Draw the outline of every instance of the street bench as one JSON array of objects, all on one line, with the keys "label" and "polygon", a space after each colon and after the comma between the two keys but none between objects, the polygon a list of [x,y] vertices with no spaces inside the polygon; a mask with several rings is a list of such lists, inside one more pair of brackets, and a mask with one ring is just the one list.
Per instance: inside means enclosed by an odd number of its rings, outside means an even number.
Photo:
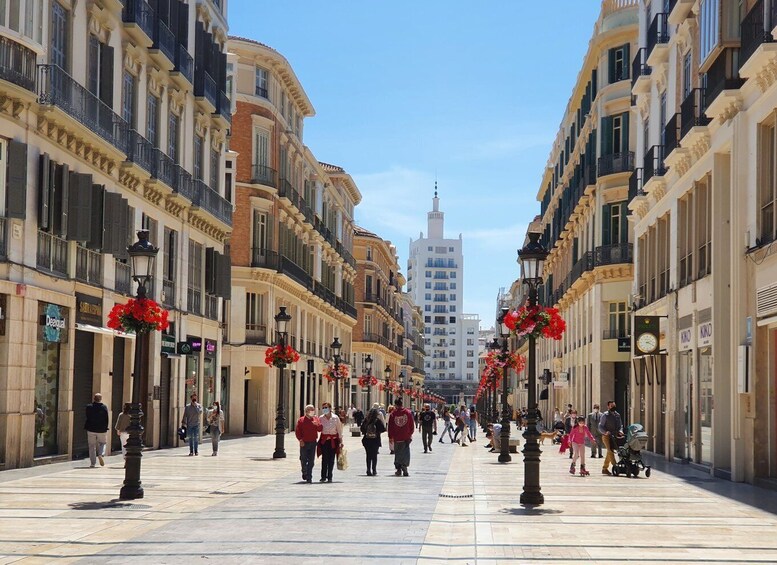
[{"label": "street bench", "polygon": [[518,452],[518,448],[520,444],[520,440],[517,438],[514,439],[512,437],[509,441],[509,452],[512,453],[516,453]]},{"label": "street bench", "polygon": [[350,430],[352,437],[360,437],[361,435],[361,431],[358,425],[350,425]]}]

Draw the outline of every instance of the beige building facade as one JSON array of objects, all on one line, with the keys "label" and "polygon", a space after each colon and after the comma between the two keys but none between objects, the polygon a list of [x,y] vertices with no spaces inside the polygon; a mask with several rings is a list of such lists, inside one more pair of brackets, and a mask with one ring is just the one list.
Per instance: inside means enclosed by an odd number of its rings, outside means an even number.
[{"label": "beige building facade", "polygon": [[[0,4],[0,213],[0,306],[2,313],[0,349],[0,469],[86,456],[83,407],[100,391],[114,421],[132,391],[133,336],[106,329],[107,314],[116,303],[124,303],[134,292],[126,249],[139,229],[149,229],[151,242],[160,248],[149,295],[170,310],[171,327],[165,335],[154,333],[139,381],[147,447],[176,445],[175,430],[188,394],[197,391],[205,404],[222,396],[220,374],[222,301],[229,296],[228,239],[233,209],[223,179],[223,158],[231,111],[225,77],[226,7],[207,2],[192,6],[183,2],[91,2],[26,0]],[[197,346],[192,356],[177,356],[177,344],[186,340]],[[118,437],[111,438],[112,449],[120,448]]]}]

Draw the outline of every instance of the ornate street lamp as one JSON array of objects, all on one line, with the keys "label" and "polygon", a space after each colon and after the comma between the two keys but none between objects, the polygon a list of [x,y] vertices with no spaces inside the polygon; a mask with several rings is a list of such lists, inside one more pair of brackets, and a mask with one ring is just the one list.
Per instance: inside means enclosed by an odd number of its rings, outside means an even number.
[{"label": "ornate street lamp", "polygon": [[[493,423],[497,423],[498,419],[497,396],[497,374],[495,370],[493,370],[490,376],[492,383],[491,387],[489,387],[490,399],[490,421]],[[497,352],[501,350],[501,346],[498,338],[494,336],[491,346],[492,351]]]},{"label": "ornate street lamp", "polygon": [[[505,366],[503,370],[502,393],[502,412],[500,442],[501,449],[498,461],[504,463],[512,461],[509,452],[509,446],[511,419],[509,412],[509,405],[507,399],[507,390],[508,392],[507,377],[508,370]],[[501,308],[498,321],[500,334],[502,341],[501,353],[503,360],[506,360],[509,353],[508,348],[508,342],[510,331],[507,327],[504,322],[505,317],[510,310],[505,307]]]},{"label": "ornate street lamp", "polygon": [[332,344],[330,346],[333,352],[333,359],[334,363],[333,374],[335,381],[335,407],[334,405],[335,414],[339,409],[339,392],[340,384],[339,365],[341,361],[340,351],[342,347],[338,337],[334,337]]},{"label": "ornate street lamp", "polygon": [[[144,350],[148,348],[148,332],[141,332],[136,335],[135,344],[132,386],[132,397],[130,407],[130,424],[127,430],[129,436],[126,445],[125,479],[119,495],[121,500],[130,500],[144,498],[144,492],[140,478],[141,468],[143,427],[141,421],[143,415],[141,401],[141,378]],[[148,241],[149,233],[146,229],[137,232],[138,240],[127,249],[130,259],[132,278],[138,283],[136,296],[138,300],[146,298],[147,284],[153,279],[156,256],[159,250]]]},{"label": "ornate street lamp", "polygon": [[[523,435],[526,441],[523,451],[524,455],[524,485],[520,500],[521,504],[530,505],[540,505],[544,503],[544,497],[541,492],[540,483],[540,461],[539,432],[537,428],[536,371],[535,357],[536,353],[536,339],[530,334],[528,338],[528,404],[527,427]],[[528,286],[528,307],[533,307],[537,306],[538,297],[537,288],[541,284],[544,265],[548,252],[539,241],[540,234],[533,232],[528,234],[529,241],[518,253],[522,276],[522,282]]]},{"label": "ornate street lamp", "polygon": [[[284,373],[285,363],[278,363],[278,402],[276,412],[276,444],[273,458],[285,458],[286,454],[284,445],[285,435],[285,411],[284,388]],[[286,307],[280,306],[279,311],[274,318],[276,323],[277,341],[280,348],[285,348],[288,332],[288,324],[292,317],[286,311]]]},{"label": "ornate street lamp", "polygon": [[[368,376],[368,383],[371,376],[373,360],[369,353],[364,360],[364,362],[367,378]],[[367,408],[370,409],[372,405],[371,402],[371,387],[368,388]]]},{"label": "ornate street lamp", "polygon": [[392,373],[390,366],[387,365],[384,370],[384,374],[385,378],[384,383],[384,387],[386,391],[386,410],[390,405],[390,401],[389,390],[391,371]]}]

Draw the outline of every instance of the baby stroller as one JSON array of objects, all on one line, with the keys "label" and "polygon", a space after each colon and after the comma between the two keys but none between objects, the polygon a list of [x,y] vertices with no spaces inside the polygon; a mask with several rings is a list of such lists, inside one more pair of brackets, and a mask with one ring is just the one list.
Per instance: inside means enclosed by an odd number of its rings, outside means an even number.
[{"label": "baby stroller", "polygon": [[648,435],[644,430],[642,425],[636,423],[628,426],[626,437],[617,440],[619,446],[617,451],[618,461],[613,467],[613,474],[616,476],[623,474],[627,477],[631,476],[638,477],[640,470],[645,470],[645,477],[650,477],[651,471],[651,467],[644,464],[640,453],[647,447],[648,439]]}]

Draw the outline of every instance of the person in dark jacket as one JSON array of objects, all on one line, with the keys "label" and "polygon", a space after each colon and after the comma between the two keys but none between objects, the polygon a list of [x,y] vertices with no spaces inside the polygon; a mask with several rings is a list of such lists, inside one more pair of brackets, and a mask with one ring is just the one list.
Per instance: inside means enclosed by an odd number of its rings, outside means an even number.
[{"label": "person in dark jacket", "polygon": [[381,434],[385,432],[386,428],[381,419],[379,411],[373,407],[370,411],[360,427],[363,436],[362,441],[366,454],[367,476],[377,476],[376,466],[378,453],[381,446]]},{"label": "person in dark jacket", "polygon": [[611,400],[607,402],[608,410],[600,419],[598,428],[607,451],[605,459],[603,463],[602,474],[611,475],[609,465],[616,465],[615,452],[617,448],[616,437],[623,437],[623,425],[621,417],[616,408],[616,403]]},{"label": "person in dark jacket", "polygon": [[365,418],[363,411],[359,408],[358,408],[354,411],[353,416],[354,420],[357,426],[361,427],[362,424]]},{"label": "person in dark jacket", "polygon": [[84,427],[87,432],[88,445],[91,469],[95,467],[98,459],[101,466],[104,466],[105,447],[107,442],[107,434],[109,427],[109,416],[107,406],[102,403],[102,396],[99,392],[93,395],[93,402],[87,405],[85,409],[86,420]]}]

